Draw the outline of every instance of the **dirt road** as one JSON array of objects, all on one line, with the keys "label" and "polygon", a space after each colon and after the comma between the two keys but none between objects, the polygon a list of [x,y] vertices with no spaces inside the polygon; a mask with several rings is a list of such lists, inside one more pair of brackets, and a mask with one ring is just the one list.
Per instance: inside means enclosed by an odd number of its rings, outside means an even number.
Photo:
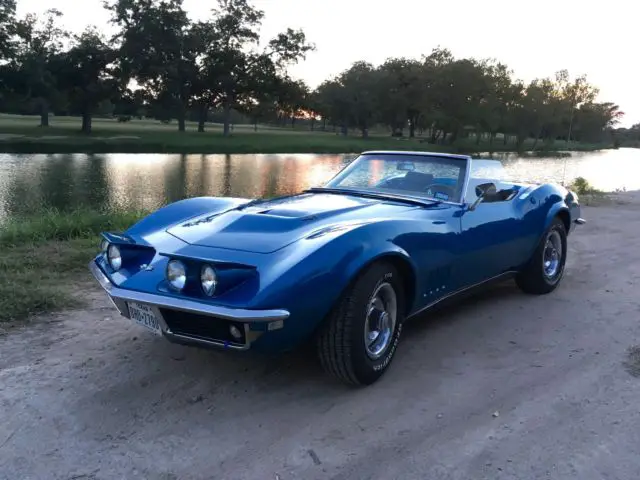
[{"label": "dirt road", "polygon": [[572,236],[566,276],[559,290],[546,297],[524,296],[509,283],[413,323],[406,330],[392,367],[382,380],[370,388],[355,391],[329,381],[313,360],[299,354],[271,360],[232,356],[175,346],[147,334],[116,315],[101,293],[92,293],[93,309],[54,316],[0,337],[0,479],[19,479],[325,479],[635,479],[640,471],[640,381],[626,364],[628,348],[640,343],[640,195],[624,194],[624,204],[584,208],[589,223]]}]

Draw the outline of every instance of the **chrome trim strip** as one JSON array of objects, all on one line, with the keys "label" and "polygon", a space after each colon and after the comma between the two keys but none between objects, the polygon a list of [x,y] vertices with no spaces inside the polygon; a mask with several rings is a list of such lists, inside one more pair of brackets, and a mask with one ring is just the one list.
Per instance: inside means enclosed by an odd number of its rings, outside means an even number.
[{"label": "chrome trim strip", "polygon": [[201,314],[228,320],[247,322],[269,322],[288,319],[290,313],[285,310],[258,310],[238,309],[206,304],[187,299],[181,299],[119,288],[112,284],[93,259],[89,264],[89,269],[96,279],[114,301],[131,301],[158,307],[166,307],[176,310]]},{"label": "chrome trim strip", "polygon": [[586,223],[586,220],[583,218],[578,218],[573,221],[577,224],[582,225]]},{"label": "chrome trim strip", "polygon": [[430,303],[413,313],[408,315],[407,319],[418,315],[422,313],[447,299],[454,297],[458,295],[487,283],[498,280],[504,277],[505,280],[510,277],[518,273],[517,271],[507,271],[490,278],[484,280],[475,284],[459,289],[444,296]]},{"label": "chrome trim strip", "polygon": [[465,178],[463,182],[462,189],[460,197],[460,204],[465,206],[466,202],[466,195],[468,187],[470,182],[471,166],[472,158],[468,157],[466,161],[466,171]]}]

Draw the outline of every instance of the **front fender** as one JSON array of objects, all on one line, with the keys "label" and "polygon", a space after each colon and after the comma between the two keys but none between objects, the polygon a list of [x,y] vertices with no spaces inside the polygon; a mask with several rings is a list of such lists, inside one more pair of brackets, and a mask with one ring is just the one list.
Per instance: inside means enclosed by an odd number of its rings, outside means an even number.
[{"label": "front fender", "polygon": [[567,234],[573,231],[577,220],[581,218],[581,207],[577,195],[573,192],[561,186],[555,185],[546,185],[540,189],[540,207],[546,211],[544,225],[541,234],[548,229],[556,216],[560,215],[562,219],[566,222]]},{"label": "front fender", "polygon": [[401,220],[394,224],[386,223],[372,223],[353,227],[345,231],[329,234],[331,238],[319,239],[303,239],[284,249],[279,260],[266,271],[260,272],[261,289],[254,299],[253,308],[271,308],[270,305],[277,305],[290,311],[291,319],[287,328],[291,329],[290,333],[296,336],[305,336],[311,333],[327,315],[345,290],[362,269],[376,260],[385,257],[395,258],[406,263],[416,277],[417,266],[406,251],[394,242],[395,238],[404,231]]}]

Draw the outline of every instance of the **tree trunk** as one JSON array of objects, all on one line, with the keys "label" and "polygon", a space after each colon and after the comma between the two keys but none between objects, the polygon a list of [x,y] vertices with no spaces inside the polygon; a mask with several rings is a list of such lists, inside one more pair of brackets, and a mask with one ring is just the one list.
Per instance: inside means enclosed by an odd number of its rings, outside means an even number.
[{"label": "tree trunk", "polygon": [[481,135],[480,131],[476,131],[476,145],[480,145],[481,137],[482,139],[482,133]]},{"label": "tree trunk", "polygon": [[314,131],[315,129],[315,119],[313,116],[311,119],[311,131]]},{"label": "tree trunk", "polygon": [[415,138],[415,118],[410,118],[409,131],[409,137],[411,138]]},{"label": "tree trunk", "polygon": [[257,117],[254,121],[254,131],[257,132],[258,130],[258,121]]},{"label": "tree trunk", "polygon": [[506,146],[508,142],[508,136],[505,132],[503,135],[503,145],[505,145]]},{"label": "tree trunk", "polygon": [[49,127],[49,105],[47,100],[45,99],[41,99],[41,104],[40,108],[41,116],[40,127]]},{"label": "tree trunk", "polygon": [[184,105],[182,103],[179,107],[178,116],[178,128],[179,132],[185,132],[186,130],[186,122]]},{"label": "tree trunk", "polygon": [[365,124],[361,129],[362,133],[362,137],[363,139],[367,139],[369,136],[368,128]]},{"label": "tree trunk", "polygon": [[198,132],[200,133],[204,133],[205,131],[205,125],[207,120],[208,112],[208,106],[205,104],[201,104],[200,107],[199,111],[199,115]]},{"label": "tree trunk", "polygon": [[341,133],[343,136],[347,136],[348,134],[348,129],[346,124],[342,124],[341,127]]},{"label": "tree trunk", "polygon": [[294,114],[291,118],[291,127],[292,129],[295,128],[295,124],[296,118]]},{"label": "tree trunk", "polygon": [[85,134],[91,134],[92,130],[92,116],[91,112],[84,111],[82,117],[82,123],[81,132]]},{"label": "tree trunk", "polygon": [[224,110],[223,127],[223,136],[227,137],[230,136],[231,109],[231,105],[229,101],[225,101],[223,109]]},{"label": "tree trunk", "polygon": [[540,128],[540,129],[534,140],[534,144],[533,145],[532,150],[535,151],[537,144],[542,133],[542,128]]}]

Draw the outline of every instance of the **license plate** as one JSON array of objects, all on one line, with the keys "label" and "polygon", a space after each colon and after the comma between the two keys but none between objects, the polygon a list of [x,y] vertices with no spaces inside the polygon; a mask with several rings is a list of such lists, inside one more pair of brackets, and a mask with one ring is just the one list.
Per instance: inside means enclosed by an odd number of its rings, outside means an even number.
[{"label": "license plate", "polygon": [[150,330],[157,335],[162,335],[161,327],[158,320],[153,311],[149,306],[132,302],[128,302],[128,305],[130,317],[134,322]]}]

